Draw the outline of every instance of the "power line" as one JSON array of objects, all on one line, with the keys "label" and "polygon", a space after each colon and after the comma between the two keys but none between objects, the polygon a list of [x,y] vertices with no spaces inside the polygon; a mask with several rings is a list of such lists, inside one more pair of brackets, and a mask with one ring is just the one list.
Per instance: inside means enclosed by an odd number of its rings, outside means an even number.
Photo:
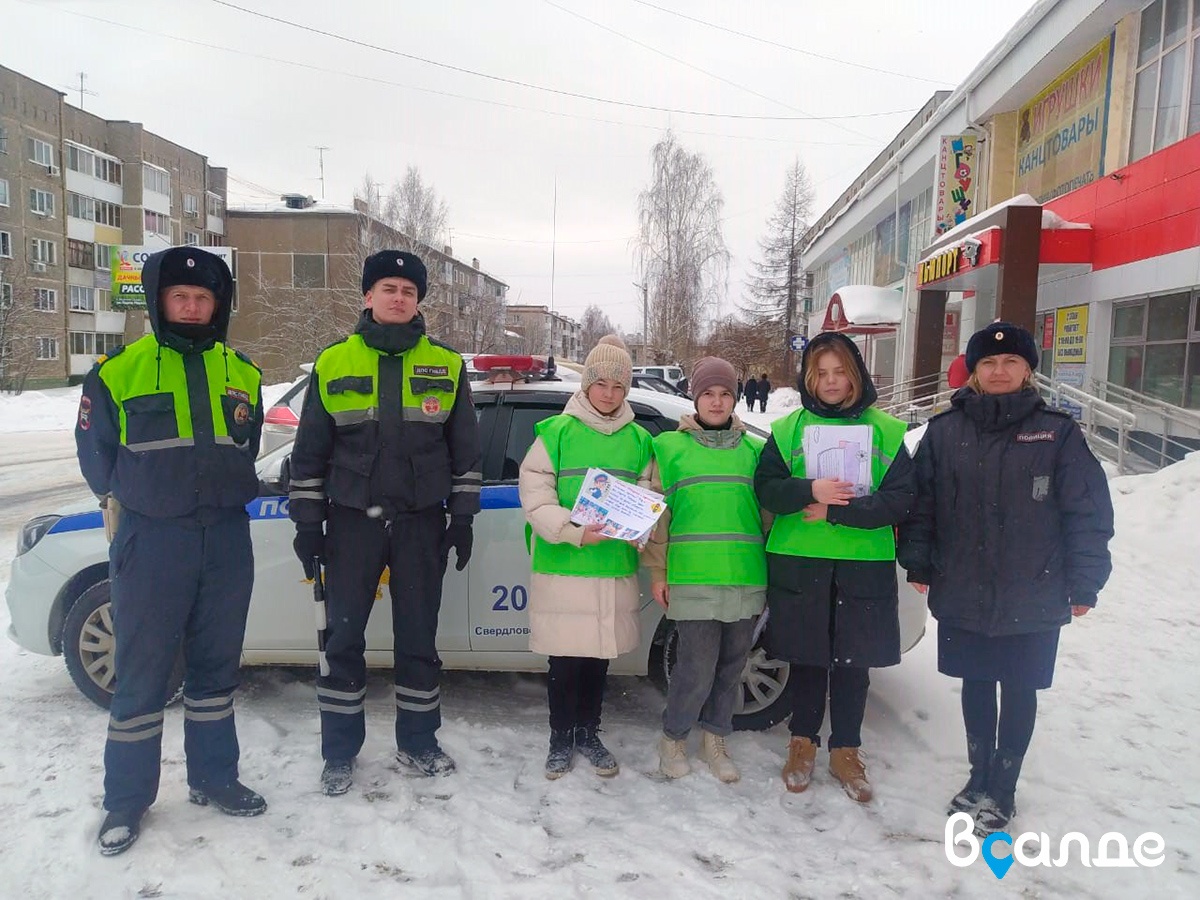
[{"label": "power line", "polygon": [[725,113],[680,109],[606,98],[564,90],[473,70],[463,67],[428,59],[310,26],[305,25],[243,7],[226,0],[209,0],[214,4],[309,33],[427,65],[501,83],[592,102],[643,110],[709,118],[755,121],[821,121],[830,122],[847,119],[876,117],[897,112],[833,116],[769,116]]},{"label": "power line", "polygon": [[[662,126],[616,120],[527,106],[509,102],[482,98],[453,92],[422,87],[353,72],[325,67],[248,51],[153,30],[110,19],[105,19],[60,7],[57,12],[112,27],[212,50],[330,75],[336,75],[375,84],[508,109],[615,126],[660,131]],[[820,141],[727,134],[677,129],[677,133],[739,140],[820,146],[879,146],[880,141],[870,144],[851,144],[844,141]],[[899,115],[911,115],[916,109],[903,109],[882,112],[831,117],[825,120],[840,119],[875,118]],[[17,0],[32,5],[33,0]]]},{"label": "power line", "polygon": [[825,61],[873,72],[924,82],[942,87],[948,86],[946,81],[934,79],[862,64],[781,43],[706,21],[644,0],[631,0],[631,2],[717,30],[760,43]]}]

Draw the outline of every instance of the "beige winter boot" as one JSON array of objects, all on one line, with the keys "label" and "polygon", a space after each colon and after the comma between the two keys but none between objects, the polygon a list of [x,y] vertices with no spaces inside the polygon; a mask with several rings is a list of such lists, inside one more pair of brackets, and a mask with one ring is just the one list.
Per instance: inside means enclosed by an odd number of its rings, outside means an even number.
[{"label": "beige winter boot", "polygon": [[724,737],[713,734],[702,730],[702,739],[700,753],[700,759],[707,763],[714,776],[722,782],[727,784],[734,783],[740,780],[740,774],[730,758]]},{"label": "beige winter boot", "polygon": [[660,773],[672,779],[683,777],[690,773],[691,769],[687,757],[686,740],[673,740],[663,734],[659,743]]},{"label": "beige winter boot", "polygon": [[858,748],[850,747],[831,748],[829,771],[838,780],[849,797],[857,802],[866,803],[872,799],[873,793],[867,777],[865,763]]},{"label": "beige winter boot", "polygon": [[803,792],[810,784],[815,763],[817,746],[807,737],[794,737],[790,739],[788,751],[788,758],[782,770],[782,775],[787,791],[796,793]]}]

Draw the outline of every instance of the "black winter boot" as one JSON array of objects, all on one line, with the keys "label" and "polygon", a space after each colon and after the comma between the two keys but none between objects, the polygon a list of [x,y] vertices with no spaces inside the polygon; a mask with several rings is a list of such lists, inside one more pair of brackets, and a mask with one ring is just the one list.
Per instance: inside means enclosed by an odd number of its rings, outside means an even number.
[{"label": "black winter boot", "polygon": [[326,760],[321,777],[322,793],[327,796],[339,796],[348,792],[353,783],[353,760]]},{"label": "black winter boot", "polygon": [[1005,829],[1016,814],[1015,799],[1015,790],[1024,758],[1004,749],[998,749],[993,753],[988,779],[988,785],[986,794],[975,817],[976,824],[975,831],[977,835],[983,836]]},{"label": "black winter boot", "polygon": [[125,852],[138,838],[140,833],[140,823],[146,811],[145,809],[128,812],[108,812],[103,822],[98,835],[98,843],[101,855],[112,856]]},{"label": "black winter boot", "polygon": [[947,815],[973,810],[982,802],[987,792],[989,770],[994,749],[989,742],[976,736],[967,735],[968,758],[970,763],[970,773],[968,782],[949,802]]},{"label": "black winter boot", "polygon": [[549,743],[549,750],[545,766],[545,778],[552,780],[560,778],[572,769],[575,746],[575,733],[573,728],[559,730],[552,730]]},{"label": "black winter boot", "polygon": [[227,785],[205,785],[201,787],[189,787],[189,799],[192,803],[203,806],[211,804],[227,815],[242,817],[259,816],[267,810],[267,803],[262,796],[235,780]]},{"label": "black winter boot", "polygon": [[456,763],[436,742],[433,746],[418,751],[401,748],[397,751],[397,760],[400,764],[409,768],[417,774],[427,777],[440,776],[447,776],[456,772]]},{"label": "black winter boot", "polygon": [[591,764],[598,775],[606,777],[615,776],[619,771],[618,763],[612,753],[604,745],[598,736],[599,726],[576,726],[574,735],[575,739],[575,749]]}]

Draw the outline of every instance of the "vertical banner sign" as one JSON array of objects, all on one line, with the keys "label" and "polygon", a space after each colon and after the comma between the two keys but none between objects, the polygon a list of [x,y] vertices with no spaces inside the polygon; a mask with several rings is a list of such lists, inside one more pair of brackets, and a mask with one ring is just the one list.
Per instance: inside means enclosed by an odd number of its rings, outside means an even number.
[{"label": "vertical banner sign", "polygon": [[974,211],[976,157],[977,139],[972,133],[955,136],[942,136],[938,167],[935,233],[940,235],[966,220]]},{"label": "vertical banner sign", "polygon": [[[145,308],[146,302],[142,280],[142,270],[147,257],[163,248],[153,248],[129,245],[114,245],[111,249],[110,267],[111,271],[111,305],[113,309],[122,310]],[[234,260],[233,248],[223,246],[193,248],[221,257],[233,273]]]},{"label": "vertical banner sign", "polygon": [[1087,329],[1089,307],[1084,305],[1071,307],[1059,308],[1056,313],[1054,352],[1054,361],[1057,368],[1061,364],[1086,364]]},{"label": "vertical banner sign", "polygon": [[1092,182],[1104,173],[1104,151],[1112,69],[1113,41],[1111,33],[1019,110],[1015,193],[1028,193],[1041,203]]}]

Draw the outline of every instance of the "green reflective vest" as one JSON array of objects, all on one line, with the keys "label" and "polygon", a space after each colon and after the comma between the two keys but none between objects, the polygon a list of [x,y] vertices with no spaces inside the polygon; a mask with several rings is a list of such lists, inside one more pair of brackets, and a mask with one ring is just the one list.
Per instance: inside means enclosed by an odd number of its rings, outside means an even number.
[{"label": "green reflective vest", "polygon": [[[368,346],[357,332],[322,352],[315,363],[322,404],[339,427],[379,419],[379,370],[380,352]],[[442,423],[446,421],[453,406],[463,367],[462,357],[454,351],[435,345],[423,334],[416,344],[402,355],[404,369],[401,401],[403,421]]]},{"label": "green reflective vest", "polygon": [[762,448],[762,441],[745,434],[736,446],[725,449],[703,446],[690,432],[676,431],[654,437],[654,452],[671,517],[667,557],[668,584],[766,586],[767,570],[760,510],[752,482]]},{"label": "green reflective vest", "polygon": [[[831,524],[826,521],[804,522],[801,512],[778,516],[774,521],[767,544],[767,552],[821,559],[886,560],[895,559],[895,537],[893,528],[862,529]],[[904,422],[870,406],[857,418],[824,418],[804,409],[777,420],[772,425],[772,433],[782,458],[789,464],[793,477],[807,478],[802,440],[803,430],[809,426],[868,425],[872,427],[872,461],[871,470],[872,490],[877,489],[903,441],[906,430]]]},{"label": "green reflective vest", "polygon": [[185,355],[159,344],[154,335],[147,335],[97,363],[96,374],[112,398],[118,432],[119,448],[111,478],[111,491],[124,506],[148,516],[171,517],[191,515],[200,507],[222,508],[242,506],[257,496],[258,484],[254,461],[262,415],[259,409],[261,373],[250,360],[220,343],[202,353]]},{"label": "green reflective vest", "polygon": [[[565,508],[572,509],[589,468],[599,468],[624,481],[634,484],[651,459],[653,439],[645,429],[632,422],[610,435],[597,432],[573,416],[561,414],[543,420],[535,426],[536,435],[542,439],[556,473],[559,502]],[[605,540],[593,545],[577,547],[569,543],[553,543],[536,536],[533,542],[531,568],[535,572],[586,577],[623,577],[637,573],[639,558],[635,546],[627,541]]]},{"label": "green reflective vest", "polygon": [[[100,365],[99,375],[112,396],[118,411],[121,444],[135,452],[153,451],[194,446],[197,438],[183,355],[160,346],[153,335],[146,335]],[[200,354],[207,379],[207,408],[201,414],[205,427],[211,421],[214,444],[230,446],[244,445],[249,438],[261,383],[261,373],[254,365],[218,342],[214,347]]]}]

